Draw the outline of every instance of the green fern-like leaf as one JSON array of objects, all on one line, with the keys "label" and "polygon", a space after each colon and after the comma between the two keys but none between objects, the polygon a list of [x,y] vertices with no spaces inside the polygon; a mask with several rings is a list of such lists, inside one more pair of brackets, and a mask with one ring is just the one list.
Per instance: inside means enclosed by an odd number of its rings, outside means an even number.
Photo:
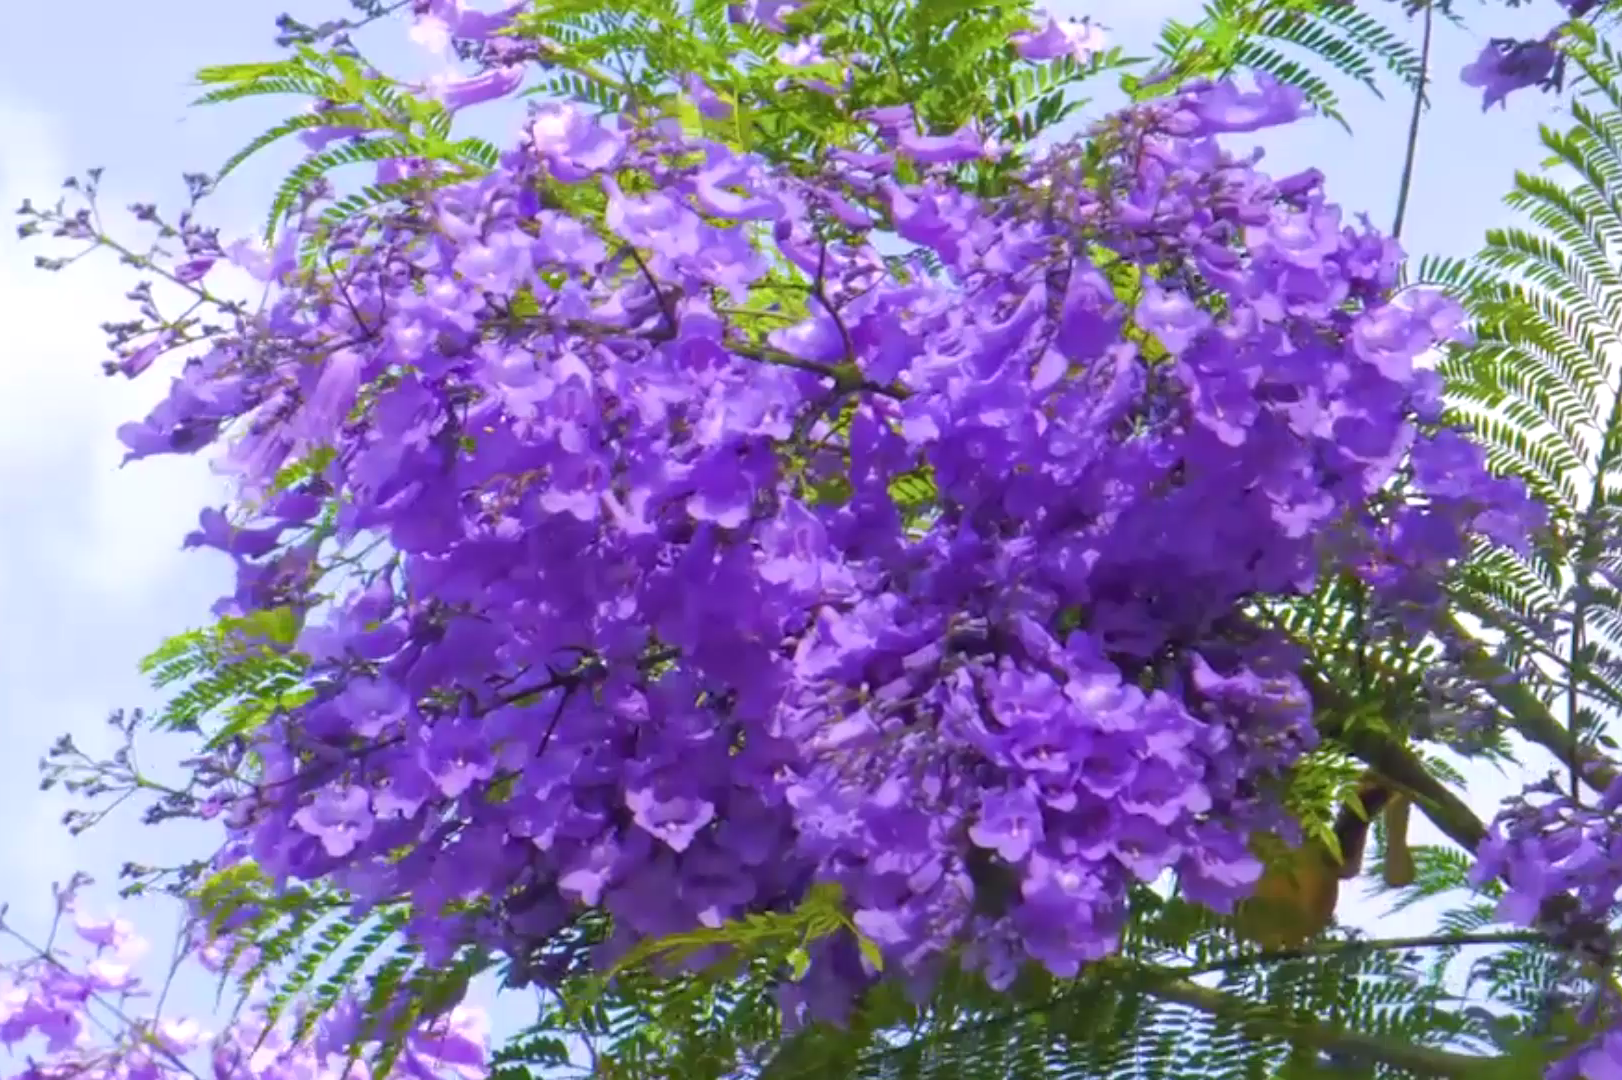
[{"label": "green fern-like leaf", "polygon": [[[1567,732],[1563,737],[1546,725],[1536,728],[1536,738],[1562,756],[1591,732],[1593,710],[1622,702],[1618,647],[1598,593],[1571,588],[1610,552],[1602,524],[1613,492],[1621,490],[1622,387],[1622,275],[1614,268],[1622,231],[1615,193],[1622,188],[1622,148],[1616,114],[1600,112],[1581,101],[1572,104],[1570,129],[1543,128],[1540,141],[1570,178],[1518,173],[1506,202],[1527,224],[1489,230],[1485,247],[1473,261],[1422,261],[1413,278],[1445,288],[1463,301],[1472,319],[1475,343],[1451,349],[1441,365],[1453,419],[1471,426],[1496,470],[1521,478],[1548,513],[1550,527],[1527,552],[1478,545],[1457,580],[1456,605],[1501,636],[1504,662],[1526,673],[1535,699],[1561,708]],[[1572,59],[1595,97],[1622,102],[1622,67],[1609,49],[1592,40],[1574,45]],[[1556,640],[1541,628],[1557,617],[1571,628]]]},{"label": "green fern-like leaf", "polygon": [[1380,95],[1379,71],[1395,76],[1401,88],[1418,91],[1422,66],[1419,54],[1410,44],[1361,7],[1327,0],[1287,0],[1281,3],[1256,0],[1214,0],[1204,6],[1201,20],[1189,24],[1170,19],[1164,27],[1158,47],[1167,77],[1146,82],[1129,76],[1125,88],[1135,96],[1157,96],[1193,77],[1225,77],[1243,70],[1262,72],[1301,90],[1314,108],[1343,126],[1347,126],[1331,76],[1346,79]]}]

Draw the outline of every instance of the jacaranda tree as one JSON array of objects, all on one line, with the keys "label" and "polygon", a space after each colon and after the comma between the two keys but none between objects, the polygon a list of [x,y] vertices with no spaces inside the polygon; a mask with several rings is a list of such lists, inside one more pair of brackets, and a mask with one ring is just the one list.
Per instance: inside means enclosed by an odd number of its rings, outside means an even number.
[{"label": "jacaranda tree", "polygon": [[[1213,4],[1197,25],[1169,24],[1152,68],[1112,50],[1099,27],[1002,2],[521,3],[489,14],[431,0],[316,26],[283,20],[284,60],[204,70],[205,103],[290,93],[310,105],[192,187],[195,204],[243,159],[289,137],[309,152],[274,195],[263,244],[224,243],[191,208],[173,221],[140,206],[175,256],[136,250],[102,230],[91,176],[82,208],[27,209],[23,228],[110,248],[190,301],[169,316],[143,283],[140,318],[111,326],[114,375],[173,378],[167,399],[119,433],[132,458],[215,451],[239,485],[232,506],[204,509],[186,544],[229,553],[239,573],[214,627],[173,639],[150,662],[176,696],[155,722],[197,739],[190,785],[161,791],[152,815],[214,818],[223,844],[208,865],[130,874],[188,896],[201,953],[263,1006],[217,1050],[221,1069],[482,1069],[461,996],[480,972],[549,991],[556,1005],[493,1060],[504,1076],[542,1075],[585,1038],[599,1076],[926,1076],[1612,1076],[1622,1065],[1612,983],[1617,784],[1598,718],[1617,701],[1609,469],[1622,440],[1610,354],[1619,66],[1582,3],[1537,47],[1496,43],[1464,74],[1493,100],[1575,74],[1606,102],[1544,141],[1581,175],[1575,189],[1525,177],[1516,200],[1548,234],[1495,233],[1479,260],[1406,266],[1395,236],[1341,210],[1319,172],[1272,177],[1223,140],[1337,112],[1338,82],[1407,87],[1419,132],[1437,7],[1418,4],[1419,48],[1372,13],[1330,0]],[[1373,818],[1380,875],[1402,902],[1469,886],[1480,893],[1425,938],[1367,939],[1332,926],[1340,880],[1357,875]],[[1434,749],[1507,756],[1517,735],[1555,751],[1572,773],[1482,821]],[[413,88],[376,69],[349,35],[407,6],[414,34],[467,60],[467,76]],[[124,756],[97,764],[64,743],[48,774],[95,797],[157,787]],[[72,1006],[44,1012],[60,962],[48,946],[16,1001],[41,1033],[116,988],[79,975]],[[533,90],[537,97],[505,146],[455,133],[460,111]],[[110,1070],[186,1068],[167,1036],[138,1030]],[[1457,998],[1449,961],[1475,944],[1494,1010]],[[1085,115],[1075,89],[1112,73],[1132,103],[1111,115]],[[263,304],[238,303],[215,284],[225,262],[265,284]],[[1417,809],[1460,848],[1409,848],[1405,822]],[[84,1048],[63,1036],[39,1070],[75,1069]]]}]

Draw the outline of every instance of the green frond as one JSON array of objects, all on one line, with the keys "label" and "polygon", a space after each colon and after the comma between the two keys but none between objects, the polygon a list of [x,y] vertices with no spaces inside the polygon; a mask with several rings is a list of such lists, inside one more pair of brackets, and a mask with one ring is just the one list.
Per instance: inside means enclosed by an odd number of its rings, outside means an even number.
[{"label": "green frond", "polygon": [[905,519],[929,513],[936,506],[939,495],[933,479],[933,473],[927,466],[898,476],[890,484],[890,495]]},{"label": "green frond", "polygon": [[277,61],[205,66],[195,73],[195,80],[204,85],[233,84],[258,81],[263,79],[299,76],[308,70],[301,56],[292,59]]},{"label": "green frond", "polygon": [[1309,596],[1267,598],[1259,602],[1256,614],[1263,624],[1277,630],[1308,651],[1313,667],[1341,684],[1361,685],[1359,693],[1376,700],[1400,700],[1416,696],[1426,670],[1436,662],[1437,648],[1433,642],[1374,637],[1367,626],[1354,589],[1346,580],[1326,576]]},{"label": "green frond", "polygon": [[[383,207],[422,197],[438,189],[465,182],[469,176],[464,172],[456,171],[382,184],[367,185],[355,193],[338,199],[322,211],[315,228],[302,238],[299,255],[302,266],[313,266],[328,250],[328,245],[334,232],[345,225],[374,213]],[[467,140],[468,146],[459,145],[452,150],[455,156],[484,168],[494,167],[485,163],[484,150],[487,145],[477,140]]]},{"label": "green frond", "polygon": [[552,76],[536,87],[525,92],[530,95],[546,94],[552,97],[571,100],[593,106],[603,113],[616,113],[624,108],[625,98],[623,92],[573,72],[564,72]]},{"label": "green frond", "polygon": [[1562,27],[1564,49],[1568,62],[1575,70],[1571,83],[1575,97],[1596,99],[1613,113],[1622,113],[1622,56],[1607,38],[1601,36],[1594,27],[1581,20],[1572,20]]},{"label": "green frond", "polygon": [[139,663],[140,673],[151,678],[155,687],[164,688],[195,675],[211,662],[211,655],[205,647],[212,641],[206,631],[196,630],[172,636]]},{"label": "green frond", "polygon": [[295,1041],[305,1038],[323,1017],[347,997],[358,995],[362,1002],[361,1029],[354,1060],[360,1060],[361,1044],[376,1042],[378,1049],[367,1063],[373,1075],[387,1075],[411,1029],[422,1019],[438,1015],[462,999],[472,979],[490,966],[488,954],[464,948],[448,964],[428,966],[419,947],[401,938],[412,913],[409,905],[391,901],[360,915],[349,897],[324,887],[277,887],[248,862],[212,876],[198,892],[199,908],[210,936],[226,935],[233,947],[220,990],[233,981],[239,1008],[253,997],[264,1005],[267,1032],[282,1019],[296,1014]]},{"label": "green frond", "polygon": [[1495,283],[1500,279],[1497,274],[1473,259],[1428,255],[1404,264],[1399,276],[1399,286],[1404,289],[1425,286],[1436,287],[1456,296],[1472,293],[1483,286]]},{"label": "green frond", "polygon": [[193,105],[213,105],[266,96],[297,96],[322,101],[334,88],[334,84],[314,74],[302,74],[259,79],[212,90],[196,98]]},{"label": "green frond", "polygon": [[[1458,380],[1452,384],[1456,410],[1480,439],[1487,443],[1489,464],[1501,471],[1517,475],[1526,481],[1533,495],[1567,521],[1585,498],[1579,487],[1586,474],[1581,449],[1559,432],[1552,435],[1539,429],[1553,426],[1534,404],[1559,385],[1546,381],[1542,387],[1529,387],[1527,396],[1512,397],[1496,386],[1492,395],[1483,392],[1481,385]],[[1504,363],[1491,366],[1502,381],[1514,380],[1525,385],[1532,365],[1516,363],[1513,355]],[[1488,366],[1488,355],[1471,358],[1479,371]]]},{"label": "green frond", "polygon": [[[1399,79],[1402,86],[1410,90],[1418,90],[1425,66],[1419,52],[1407,37],[1393,30],[1362,6],[1337,3],[1320,3],[1312,10],[1309,24],[1332,28],[1344,42],[1356,47],[1361,64],[1371,67],[1374,60]],[[1289,19],[1300,19],[1299,15],[1286,12],[1272,17],[1282,22]],[[1264,23],[1264,32],[1271,36],[1284,37],[1283,33]]]},{"label": "green frond", "polygon": [[1457,349],[1437,367],[1459,396],[1468,394],[1490,408],[1515,395],[1544,410],[1570,447],[1579,453],[1586,434],[1604,430],[1607,388],[1603,358],[1611,332],[1545,292],[1506,284],[1481,289],[1471,300],[1476,317],[1476,344],[1464,353]]},{"label": "green frond", "polygon": [[352,124],[348,118],[338,120],[328,115],[309,113],[292,117],[273,126],[231,156],[220,168],[214,178],[221,181],[247,160],[264,149],[288,136],[299,132],[334,126],[337,122],[348,126],[365,126],[358,117]]},{"label": "green frond", "polygon": [[1132,76],[1123,80],[1124,88],[1136,97],[1155,96],[1194,77],[1223,77],[1245,69],[1266,73],[1301,90],[1316,109],[1343,126],[1347,126],[1331,76],[1350,80],[1380,97],[1380,71],[1395,76],[1402,88],[1417,92],[1422,65],[1418,52],[1409,43],[1359,6],[1323,0],[1289,0],[1267,4],[1258,0],[1212,0],[1195,24],[1168,20],[1156,49],[1174,77],[1148,85]]},{"label": "green frond", "polygon": [[277,229],[286,218],[300,197],[331,172],[348,165],[372,164],[426,154],[427,146],[399,138],[378,137],[350,143],[311,155],[299,164],[283,181],[275,193],[265,228],[266,238],[273,238]]},{"label": "green frond", "polygon": [[[280,1017],[290,1005],[307,1001],[309,1008],[295,1038],[302,1039],[320,1018],[357,984],[366,967],[384,948],[406,923],[406,912],[401,908],[390,908],[367,923],[350,918],[333,918],[324,925],[314,942],[301,949],[287,974],[279,979],[269,1006],[272,1015]],[[323,974],[336,959],[336,966],[323,978]],[[360,940],[350,947],[357,935]]]},{"label": "green frond", "polygon": [[184,683],[151,721],[157,729],[171,731],[208,731],[211,746],[249,733],[280,709],[300,702],[306,665],[302,658],[287,650],[299,630],[291,609],[282,608],[255,613],[244,619],[224,619],[208,630],[191,632],[172,638],[142,662],[142,671],[162,690]]},{"label": "green frond", "polygon": [[1334,70],[1362,84],[1378,96],[1380,92],[1376,79],[1379,69],[1375,58],[1357,43],[1347,40],[1337,33],[1334,25],[1321,19],[1322,9],[1310,13],[1301,11],[1286,11],[1263,18],[1260,34],[1264,37],[1292,45],[1329,61]]}]

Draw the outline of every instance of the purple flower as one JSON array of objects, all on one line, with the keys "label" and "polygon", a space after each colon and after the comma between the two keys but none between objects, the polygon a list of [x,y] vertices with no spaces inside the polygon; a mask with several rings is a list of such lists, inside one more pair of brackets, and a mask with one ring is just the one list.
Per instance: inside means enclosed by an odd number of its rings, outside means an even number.
[{"label": "purple flower", "polygon": [[262,557],[279,547],[282,529],[278,528],[234,526],[220,509],[208,508],[199,513],[199,529],[187,535],[184,541],[185,548],[210,547],[238,558],[248,559]]},{"label": "purple flower", "polygon": [[430,0],[418,4],[411,32],[412,39],[435,53],[446,52],[454,40],[481,41],[495,36],[508,27],[516,15],[524,10],[526,2],[519,2],[494,12],[469,11],[464,0]]},{"label": "purple flower", "polygon": [[1415,358],[1425,349],[1436,343],[1425,324],[1416,319],[1413,312],[1394,303],[1361,313],[1353,325],[1352,336],[1353,347],[1359,357],[1375,367],[1385,378],[1397,383],[1406,383],[1413,377]]},{"label": "purple flower", "polygon": [[441,794],[452,799],[460,797],[475,785],[494,776],[496,767],[488,745],[476,728],[468,721],[439,721],[429,731],[427,741],[422,751],[422,767],[431,776]]},{"label": "purple flower", "polygon": [[717,928],[745,907],[757,894],[758,890],[747,867],[722,850],[706,846],[687,850],[680,863],[679,872],[681,899],[695,912],[701,925]]},{"label": "purple flower", "polygon": [[757,180],[753,170],[735,161],[725,161],[706,169],[694,176],[695,202],[708,213],[735,220],[776,220],[782,216],[784,209],[782,203],[767,192],[750,193],[751,184]]},{"label": "purple flower", "polygon": [[174,271],[174,276],[176,280],[184,284],[194,283],[202,279],[215,264],[217,260],[213,258],[198,258],[189,260],[176,267]]},{"label": "purple flower", "polygon": [[1101,29],[1086,18],[1074,18],[1060,19],[1050,15],[1040,31],[1024,31],[1014,34],[1012,39],[1017,53],[1026,60],[1039,61],[1052,60],[1067,55],[1071,56],[1079,63],[1086,63],[1092,55],[1104,47],[1105,38]]},{"label": "purple flower", "polygon": [[362,788],[354,786],[322,789],[310,803],[293,816],[294,823],[305,833],[319,839],[327,854],[336,858],[346,856],[371,835],[374,822],[368,793]]},{"label": "purple flower", "polygon": [[1300,89],[1281,82],[1267,73],[1259,72],[1255,74],[1256,90],[1246,92],[1231,80],[1207,85],[1185,93],[1181,100],[1182,111],[1192,120],[1193,134],[1245,133],[1289,123],[1303,115],[1307,107],[1305,95]]},{"label": "purple flower", "polygon": [[484,1014],[465,1005],[457,1005],[442,1017],[429,1019],[409,1035],[407,1042],[410,1052],[420,1058],[425,1068],[437,1076],[447,1069],[461,1080],[477,1080],[487,1075],[490,1052],[490,1026]]},{"label": "purple flower", "polygon": [[919,134],[909,125],[900,130],[897,140],[897,147],[909,157],[926,164],[955,164],[994,157],[997,149],[995,143],[979,133],[975,125],[969,124],[948,135],[928,136]]},{"label": "purple flower", "polygon": [[150,341],[126,356],[116,365],[117,370],[129,378],[134,378],[144,373],[179,337],[174,331],[166,330],[159,333]]},{"label": "purple flower", "polygon": [[1497,104],[1504,105],[1508,95],[1516,90],[1535,85],[1548,86],[1557,78],[1559,57],[1551,38],[1540,41],[1516,41],[1505,39],[1491,39],[1476,59],[1462,70],[1461,79],[1467,85],[1483,89],[1483,112]]},{"label": "purple flower", "polygon": [[736,459],[719,458],[707,461],[704,468],[694,478],[696,491],[687,501],[688,512],[697,520],[713,523],[724,528],[738,528],[746,522],[753,507],[756,490],[750,475]]},{"label": "purple flower", "polygon": [[1140,326],[1156,337],[1169,353],[1175,356],[1187,350],[1201,333],[1206,331],[1213,323],[1211,316],[1194,304],[1191,299],[1180,293],[1168,292],[1151,285],[1145,287],[1136,314]]},{"label": "purple flower", "polygon": [[683,794],[662,795],[656,787],[633,788],[625,793],[625,802],[638,826],[679,853],[687,850],[701,830],[715,818],[716,806],[707,800]]},{"label": "purple flower", "polygon": [[1330,207],[1300,212],[1295,212],[1282,207],[1275,207],[1268,226],[1247,228],[1246,241],[1252,250],[1270,255],[1307,270],[1317,270],[1338,254],[1342,246],[1341,223],[1338,209]]},{"label": "purple flower", "polygon": [[811,67],[827,63],[829,59],[821,52],[821,38],[817,35],[811,35],[792,42],[785,42],[779,45],[774,56],[777,62],[790,67]]},{"label": "purple flower", "polygon": [[825,364],[836,364],[845,358],[845,335],[841,333],[839,324],[831,314],[817,310],[807,319],[788,327],[772,330],[767,339],[771,346],[799,359]]},{"label": "purple flower", "polygon": [[970,830],[970,838],[979,846],[996,852],[1006,863],[1017,864],[1023,861],[1035,845],[1043,841],[1044,833],[1041,807],[1031,792],[1024,788],[985,795],[982,799],[979,820]]},{"label": "purple flower", "polygon": [[293,230],[284,230],[274,248],[267,252],[262,245],[252,238],[235,241],[226,247],[226,255],[234,263],[249,273],[255,280],[265,283],[273,283],[297,267],[297,251],[298,233]]},{"label": "purple flower", "polygon": [[401,755],[385,760],[370,779],[371,801],[375,816],[381,820],[414,818],[439,792],[434,779],[416,758]]},{"label": "purple flower", "polygon": [[76,912],[73,919],[75,931],[81,939],[96,946],[98,950],[107,949],[120,953],[138,944],[133,925],[124,919],[116,917],[98,920]]},{"label": "purple flower", "polygon": [[512,288],[529,278],[534,270],[532,259],[534,246],[523,234],[507,231],[497,231],[485,237],[482,242],[467,243],[456,257],[454,265],[457,272],[466,280],[486,289],[504,291]]},{"label": "purple flower", "polygon": [[814,589],[822,577],[822,564],[827,555],[827,534],[823,524],[812,510],[796,500],[783,508],[781,517],[763,537],[761,575],[766,582],[786,584],[799,589]]},{"label": "purple flower", "polygon": [[507,96],[519,87],[523,79],[524,69],[520,64],[503,67],[492,68],[477,75],[460,79],[441,79],[431,83],[429,88],[432,96],[448,109],[454,111]]},{"label": "purple flower", "polygon": [[748,0],[748,2],[729,5],[728,11],[729,19],[735,24],[753,21],[776,33],[787,33],[786,19],[800,7],[800,0]]},{"label": "purple flower", "polygon": [[1480,446],[1455,431],[1444,430],[1416,441],[1410,454],[1415,482],[1421,490],[1433,495],[1468,498],[1476,493],[1481,482],[1487,478],[1485,452]]},{"label": "purple flower", "polygon": [[733,107],[716,94],[714,90],[698,75],[690,74],[682,77],[681,84],[684,91],[693,101],[701,114],[712,119],[723,120],[731,119],[733,112]]},{"label": "purple flower", "polygon": [[1438,343],[1453,342],[1469,345],[1473,337],[1466,326],[1467,313],[1456,299],[1437,289],[1410,289],[1404,291],[1396,302],[1411,313],[1427,330],[1431,341]]},{"label": "purple flower", "polygon": [[554,103],[538,107],[528,129],[536,151],[561,181],[577,181],[612,169],[620,159],[625,147],[624,139],[586,116],[570,103]]},{"label": "purple flower", "polygon": [[410,701],[404,691],[394,681],[371,678],[357,678],[347,684],[336,700],[338,711],[357,734],[364,738],[375,738],[385,731],[394,729],[408,716]]},{"label": "purple flower", "polygon": [[1180,886],[1186,896],[1221,913],[1230,913],[1239,900],[1249,896],[1262,875],[1264,867],[1239,836],[1212,823],[1197,826],[1194,836],[1197,842],[1186,847],[1177,865]]},{"label": "purple flower", "polygon": [[[337,141],[364,138],[373,131],[372,127],[356,124],[333,123],[303,128],[299,133],[298,139],[310,152],[318,152]],[[333,118],[341,118],[343,114],[342,109],[321,114]]]},{"label": "purple flower", "polygon": [[290,431],[298,438],[311,443],[322,443],[339,427],[358,396],[369,357],[356,348],[340,348],[328,356],[322,364],[304,405]]}]

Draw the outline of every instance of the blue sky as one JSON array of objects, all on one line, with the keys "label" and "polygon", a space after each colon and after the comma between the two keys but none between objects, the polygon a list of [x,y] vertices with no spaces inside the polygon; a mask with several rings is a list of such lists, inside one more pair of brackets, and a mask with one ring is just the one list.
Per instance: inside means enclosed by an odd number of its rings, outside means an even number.
[{"label": "blue sky", "polygon": [[[130,384],[101,377],[101,321],[127,317],[122,294],[135,280],[109,258],[95,258],[56,276],[32,270],[33,248],[17,244],[7,224],[0,236],[0,517],[0,818],[9,824],[0,842],[0,894],[21,926],[38,927],[47,914],[50,884],[83,867],[110,883],[123,859],[171,860],[208,842],[206,832],[146,829],[130,818],[110,820],[84,838],[70,839],[57,823],[64,804],[37,791],[36,761],[63,730],[96,746],[109,708],[154,703],[135,668],[139,659],[166,635],[199,623],[229,578],[224,558],[180,551],[180,539],[221,486],[202,461],[159,460],[120,470],[116,425],[139,416],[163,388],[156,379]],[[275,102],[190,110],[192,71],[205,64],[271,57],[272,20],[286,0],[80,0],[71,5],[14,2],[0,38],[0,202],[8,212],[26,196],[45,202],[67,174],[105,165],[105,202],[110,209],[138,199],[177,204],[181,171],[209,171],[251,136],[285,114]],[[1458,84],[1457,74],[1490,36],[1541,34],[1556,5],[1546,2],[1516,11],[1467,4],[1472,30],[1440,29],[1434,111],[1427,121],[1406,239],[1410,251],[1464,254],[1476,248],[1483,230],[1509,220],[1498,202],[1515,169],[1537,166],[1536,125],[1554,118],[1555,101],[1532,92],[1513,98],[1508,111],[1482,115],[1476,93]],[[1280,175],[1313,165],[1326,171],[1336,201],[1385,225],[1392,213],[1409,105],[1346,88],[1354,136],[1321,119],[1266,136],[1269,169]],[[239,172],[211,202],[210,220],[230,237],[255,229],[286,156],[271,155]],[[1194,18],[1194,0],[1116,0],[1092,5],[1066,0],[1062,14],[1092,13],[1125,46],[1146,44],[1166,17]],[[389,71],[426,71],[425,61],[397,26],[365,43]],[[302,0],[295,13],[314,23],[345,10],[342,0]],[[174,922],[172,912],[144,906],[132,912],[159,939]],[[523,1005],[503,1005],[501,1027],[522,1018]],[[148,752],[158,769],[173,760],[174,746]],[[1359,922],[1378,918],[1379,908],[1354,904]],[[184,996],[202,1001],[201,984]]]}]

